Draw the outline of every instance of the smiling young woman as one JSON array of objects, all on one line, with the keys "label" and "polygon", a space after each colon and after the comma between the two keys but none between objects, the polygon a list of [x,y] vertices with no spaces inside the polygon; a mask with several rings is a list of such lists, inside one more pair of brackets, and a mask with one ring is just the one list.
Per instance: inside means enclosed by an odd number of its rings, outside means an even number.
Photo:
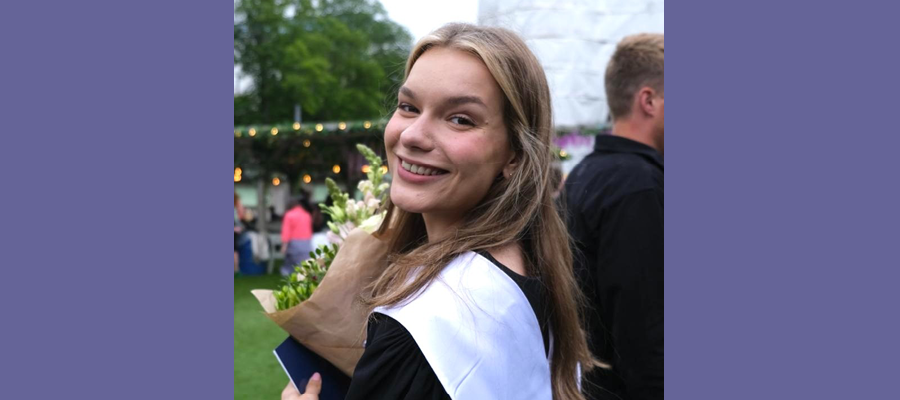
[{"label": "smiling young woman", "polygon": [[580,399],[578,365],[587,370],[596,364],[589,352],[579,318],[580,295],[572,272],[572,259],[566,229],[553,203],[551,178],[552,130],[549,88],[542,67],[518,35],[504,29],[451,23],[422,38],[410,54],[396,110],[385,129],[386,158],[394,175],[381,234],[390,233],[389,264],[372,286],[371,295],[362,299],[371,309],[367,333],[367,347],[355,370],[347,399]]},{"label": "smiling young woman", "polygon": [[503,92],[483,62],[471,53],[449,47],[435,47],[424,53],[416,60],[399,92],[399,106],[385,129],[385,143],[388,161],[393,171],[397,171],[391,190],[391,202],[402,210],[423,216],[430,242],[436,242],[450,234],[468,212],[481,202],[502,171],[508,176],[515,170],[516,162],[503,119]]}]

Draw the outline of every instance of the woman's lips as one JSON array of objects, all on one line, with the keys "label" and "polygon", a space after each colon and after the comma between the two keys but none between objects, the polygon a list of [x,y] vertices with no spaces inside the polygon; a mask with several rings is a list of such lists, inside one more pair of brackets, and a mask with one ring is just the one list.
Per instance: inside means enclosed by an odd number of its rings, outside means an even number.
[{"label": "woman's lips", "polygon": [[401,159],[401,168],[415,174],[424,176],[439,175],[447,173],[447,171],[434,167],[430,166],[426,164],[420,164],[409,162],[405,160]]},{"label": "woman's lips", "polygon": [[400,164],[398,175],[405,181],[413,183],[427,183],[439,179],[448,173],[448,171],[424,164],[417,164],[398,157]]}]

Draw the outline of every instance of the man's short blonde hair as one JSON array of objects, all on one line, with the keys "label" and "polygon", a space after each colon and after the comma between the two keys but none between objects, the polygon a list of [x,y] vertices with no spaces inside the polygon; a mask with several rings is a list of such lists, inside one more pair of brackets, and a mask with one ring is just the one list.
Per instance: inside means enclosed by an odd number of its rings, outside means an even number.
[{"label": "man's short blonde hair", "polygon": [[664,38],[663,34],[642,33],[625,37],[618,45],[607,67],[605,75],[605,83],[607,100],[613,121],[619,118],[626,117],[630,114],[633,100],[635,95],[642,87],[649,86],[661,94],[664,92]]}]

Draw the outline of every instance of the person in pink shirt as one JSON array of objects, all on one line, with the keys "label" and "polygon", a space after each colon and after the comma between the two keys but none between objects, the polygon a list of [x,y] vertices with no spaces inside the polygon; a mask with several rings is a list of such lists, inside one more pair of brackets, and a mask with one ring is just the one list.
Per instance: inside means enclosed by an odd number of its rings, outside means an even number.
[{"label": "person in pink shirt", "polygon": [[290,201],[288,211],[284,214],[281,233],[282,245],[281,250],[284,255],[284,263],[280,271],[283,276],[286,276],[293,272],[294,266],[309,258],[309,254],[312,249],[312,219],[310,211],[309,203],[306,196],[302,194]]}]

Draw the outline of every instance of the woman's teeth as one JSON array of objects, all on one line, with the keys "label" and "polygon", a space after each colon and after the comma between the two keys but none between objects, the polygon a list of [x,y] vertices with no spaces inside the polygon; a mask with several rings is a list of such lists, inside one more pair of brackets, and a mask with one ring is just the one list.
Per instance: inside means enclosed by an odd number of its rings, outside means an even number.
[{"label": "woman's teeth", "polygon": [[427,176],[434,175],[439,175],[445,173],[445,171],[424,167],[415,165],[416,164],[411,164],[405,161],[401,161],[401,167],[408,171],[418,175],[423,175]]}]

